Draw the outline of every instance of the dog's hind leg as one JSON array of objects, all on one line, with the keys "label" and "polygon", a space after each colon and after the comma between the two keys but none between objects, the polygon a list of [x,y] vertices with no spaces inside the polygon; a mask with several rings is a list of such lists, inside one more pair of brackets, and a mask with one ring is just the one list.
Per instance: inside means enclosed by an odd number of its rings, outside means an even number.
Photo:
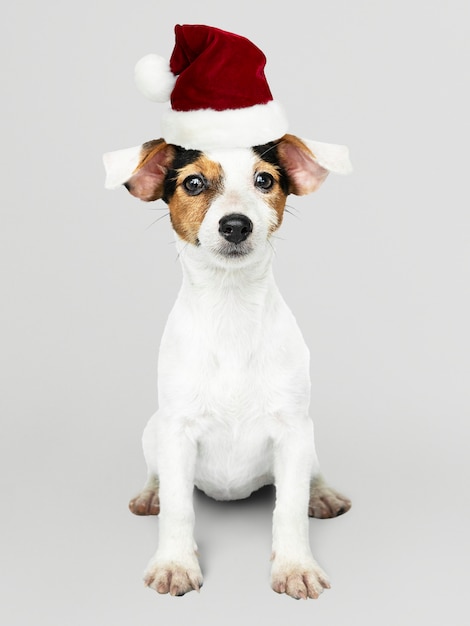
[{"label": "dog's hind leg", "polygon": [[144,456],[147,466],[147,481],[140,493],[129,502],[129,508],[132,513],[139,516],[158,515],[160,511],[158,468],[155,457],[155,451],[157,444],[155,432],[154,421],[156,416],[154,415],[148,422],[144,430],[142,441]]},{"label": "dog's hind leg", "polygon": [[129,503],[129,510],[136,515],[142,516],[151,515],[158,515],[160,511],[159,494],[159,482],[157,477],[153,474],[149,473],[148,479],[142,491],[134,498]]},{"label": "dog's hind leg", "polygon": [[341,494],[327,485],[322,476],[319,474],[311,480],[310,487],[310,495],[308,513],[310,517],[321,518],[323,519],[337,517],[347,512],[351,507],[351,501]]}]

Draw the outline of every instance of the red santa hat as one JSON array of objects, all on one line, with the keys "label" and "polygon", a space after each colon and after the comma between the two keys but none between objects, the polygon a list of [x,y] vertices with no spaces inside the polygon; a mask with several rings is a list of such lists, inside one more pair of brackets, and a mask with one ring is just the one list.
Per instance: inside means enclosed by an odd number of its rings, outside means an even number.
[{"label": "red santa hat", "polygon": [[274,100],[264,73],[266,58],[262,51],[246,38],[213,27],[202,25],[176,25],[175,30],[175,46],[168,64],[162,57],[152,54],[143,57],[136,65],[135,74],[137,86],[146,97],[157,102],[171,101],[171,108],[161,120],[163,138],[169,143],[176,144],[188,149],[201,149],[243,147],[258,145],[280,138],[287,130],[287,119],[280,104]]}]

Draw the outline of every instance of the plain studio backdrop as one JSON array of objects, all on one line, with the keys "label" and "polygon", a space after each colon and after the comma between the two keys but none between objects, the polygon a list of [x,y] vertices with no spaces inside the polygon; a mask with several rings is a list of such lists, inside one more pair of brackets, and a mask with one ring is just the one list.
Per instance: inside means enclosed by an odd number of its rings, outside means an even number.
[{"label": "plain studio backdrop", "polygon": [[[263,3],[102,1],[76,3],[19,1],[2,8],[2,50],[1,353],[1,606],[2,624],[51,626],[273,624],[457,625],[468,620],[469,419],[470,305],[468,110],[470,15],[468,1],[406,0]],[[132,517],[126,504],[144,483],[145,467],[139,440],[145,423],[157,407],[156,380],[157,349],[165,321],[179,288],[181,275],[164,203],[143,204],[123,190],[105,191],[101,154],[160,137],[160,117],[166,106],[145,101],[133,84],[133,64],[149,51],[170,57],[175,23],[204,23],[247,36],[267,54],[266,72],[274,97],[286,107],[292,132],[306,138],[349,145],[355,170],[353,176],[330,176],[320,191],[306,198],[289,197],[290,211],[276,239],[275,273],[284,296],[297,317],[311,351],[312,404],[320,462],[328,481],[353,499],[352,511],[336,520],[310,520],[312,552],[331,577],[333,587],[317,601],[298,602],[270,591],[269,578],[273,490],[267,489],[244,502],[218,503],[196,493],[196,533],[206,583],[201,591],[177,599],[143,588],[142,573],[157,544],[158,519]]]}]

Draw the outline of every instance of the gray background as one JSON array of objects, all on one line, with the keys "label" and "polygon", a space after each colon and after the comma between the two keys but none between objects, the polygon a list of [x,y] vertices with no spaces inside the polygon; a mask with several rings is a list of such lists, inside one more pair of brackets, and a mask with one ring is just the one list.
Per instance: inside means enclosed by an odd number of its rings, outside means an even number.
[{"label": "gray background", "polygon": [[[469,2],[411,0],[264,3],[180,2],[37,2],[20,0],[2,9],[2,52],[1,349],[1,614],[6,625],[254,624],[339,624],[422,625],[463,624],[467,618],[468,558],[469,308],[468,90]],[[289,199],[297,218],[288,215],[276,244],[275,270],[281,289],[298,319],[312,353],[313,402],[318,450],[326,477],[354,500],[351,512],[335,521],[310,520],[313,551],[334,584],[318,601],[296,602],[269,589],[271,489],[243,502],[222,505],[197,494],[197,534],[205,577],[204,589],[181,598],[162,597],[143,587],[140,576],[157,543],[158,519],[138,519],[127,511],[127,501],[143,484],[145,468],[140,446],[142,428],[156,407],[156,359],[160,333],[179,286],[180,271],[167,218],[155,223],[165,205],[143,205],[123,191],[105,192],[101,153],[159,137],[159,119],[164,106],[146,102],[133,85],[133,66],[147,52],[171,55],[174,23],[206,23],[249,36],[268,56],[267,74],[274,96],[285,105],[293,133],[315,140],[348,144],[355,167],[353,177],[331,176],[317,195]]]}]

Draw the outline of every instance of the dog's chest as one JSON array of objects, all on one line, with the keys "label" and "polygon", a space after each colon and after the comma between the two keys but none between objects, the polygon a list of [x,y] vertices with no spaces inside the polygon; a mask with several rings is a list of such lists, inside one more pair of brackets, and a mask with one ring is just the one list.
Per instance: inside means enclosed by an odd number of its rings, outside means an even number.
[{"label": "dog's chest", "polygon": [[219,297],[207,297],[195,301],[194,295],[181,294],[170,316],[161,345],[159,364],[159,390],[160,404],[178,413],[186,411],[192,415],[203,416],[228,423],[300,409],[298,403],[308,405],[309,380],[308,375],[308,352],[292,315],[277,292],[258,294],[233,289]]}]

